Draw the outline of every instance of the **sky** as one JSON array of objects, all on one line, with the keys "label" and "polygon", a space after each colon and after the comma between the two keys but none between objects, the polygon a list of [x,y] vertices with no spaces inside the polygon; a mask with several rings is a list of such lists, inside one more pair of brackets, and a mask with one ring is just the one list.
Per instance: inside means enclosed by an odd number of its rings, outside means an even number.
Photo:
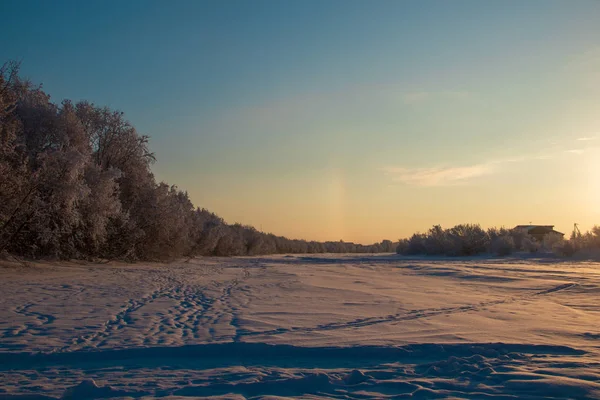
[{"label": "sky", "polygon": [[55,101],[84,99],[122,111],[139,132],[151,136],[150,146],[158,158],[153,167],[156,177],[187,191],[195,205],[212,210],[227,221],[253,225],[261,230],[293,238],[350,241],[366,243],[409,236],[437,224],[448,227],[461,223],[511,227],[518,224],[552,224],[569,235],[575,222],[587,230],[600,221],[600,1],[510,0],[397,1],[309,0],[154,1],[148,0],[58,1],[0,0],[0,62],[20,59],[22,75],[42,85]]}]

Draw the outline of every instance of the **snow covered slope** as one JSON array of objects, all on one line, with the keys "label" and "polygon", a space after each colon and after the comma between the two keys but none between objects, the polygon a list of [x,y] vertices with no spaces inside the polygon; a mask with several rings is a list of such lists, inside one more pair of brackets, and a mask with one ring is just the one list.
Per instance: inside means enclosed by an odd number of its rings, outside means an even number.
[{"label": "snow covered slope", "polygon": [[216,396],[227,398],[503,398],[600,398],[600,264],[559,262],[555,260],[433,259],[409,259],[391,255],[361,256],[318,255],[220,259],[201,258],[179,263],[146,265],[54,263],[24,265],[10,262],[0,263],[0,399],[27,398],[182,398]]}]

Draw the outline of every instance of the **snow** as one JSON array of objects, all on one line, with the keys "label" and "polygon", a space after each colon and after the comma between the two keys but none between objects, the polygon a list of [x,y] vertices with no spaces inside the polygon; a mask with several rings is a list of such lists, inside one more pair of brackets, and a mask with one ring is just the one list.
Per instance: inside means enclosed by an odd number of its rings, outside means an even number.
[{"label": "snow", "polygon": [[185,398],[405,398],[526,398],[600,398],[600,264],[529,258],[495,259],[410,258],[392,255],[335,255],[202,258],[165,264],[91,264],[71,262],[24,263],[13,261],[0,261],[0,399]]}]

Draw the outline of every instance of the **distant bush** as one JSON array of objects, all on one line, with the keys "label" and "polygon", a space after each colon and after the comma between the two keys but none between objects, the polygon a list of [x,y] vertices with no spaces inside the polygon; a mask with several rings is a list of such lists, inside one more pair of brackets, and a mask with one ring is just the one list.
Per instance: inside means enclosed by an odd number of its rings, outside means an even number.
[{"label": "distant bush", "polygon": [[435,225],[425,233],[415,233],[410,238],[399,240],[396,250],[397,254],[408,255],[432,255],[455,256],[467,256],[481,254],[493,254],[499,256],[507,256],[517,251],[535,253],[540,251],[553,253],[562,257],[574,257],[584,259],[600,259],[600,226],[595,226],[588,232],[582,234],[574,233],[570,239],[566,240],[559,234],[547,234],[542,241],[538,241],[521,229],[491,228],[486,231],[476,224],[461,224],[445,230],[440,225]]},{"label": "distant bush", "polygon": [[489,245],[489,237],[485,231],[477,224],[462,224],[449,229],[448,232],[450,247],[447,252],[448,255],[457,256],[467,256],[485,253]]},{"label": "distant bush", "polygon": [[416,255],[420,254],[427,255],[461,256],[478,254],[486,251],[489,239],[485,231],[478,225],[464,224],[448,229],[444,229],[438,225],[434,226],[426,233],[417,233],[412,235],[409,239],[401,240],[397,247],[397,253],[407,255]]},{"label": "distant bush", "polygon": [[574,257],[584,259],[598,259],[600,254],[600,226],[594,226],[590,231],[582,234],[574,231],[569,240],[560,240],[553,243],[552,251],[557,255],[565,257]]},{"label": "distant bush", "polygon": [[412,235],[409,239],[405,239],[400,241],[396,251],[400,250],[401,254],[409,255],[413,255],[426,254],[426,248],[425,243],[426,235],[417,233]]},{"label": "distant bush", "polygon": [[490,246],[490,253],[500,256],[507,256],[511,254],[515,251],[515,245],[513,237],[509,235],[499,236],[491,239]]},{"label": "distant bush", "polygon": [[563,236],[559,234],[553,233],[548,233],[544,238],[541,244],[541,246],[544,250],[548,251],[552,251],[557,245],[560,246],[564,241]]},{"label": "distant bush", "polygon": [[522,247],[528,249],[533,246],[533,239],[520,231],[503,228],[491,228],[486,231],[477,224],[461,224],[445,230],[437,224],[425,233],[415,233],[408,239],[400,240],[396,250],[397,254],[410,255],[433,255],[456,256],[468,256],[480,254],[494,254],[500,256],[508,256],[519,249],[515,242],[518,241]]},{"label": "distant bush", "polygon": [[397,244],[396,248],[396,252],[397,254],[408,255],[408,239],[400,239]]},{"label": "distant bush", "polygon": [[422,236],[421,241],[425,254],[434,255],[442,255],[447,254],[451,250],[452,244],[449,240],[449,237],[446,231],[444,231],[440,225],[434,225],[426,234]]},{"label": "distant bush", "polygon": [[533,238],[529,236],[525,236],[521,238],[521,250],[526,251],[532,253],[538,252],[540,249],[540,243],[538,242]]},{"label": "distant bush", "polygon": [[554,254],[561,256],[570,257],[574,255],[578,250],[576,246],[572,241],[568,240],[562,240],[553,244],[552,250]]}]

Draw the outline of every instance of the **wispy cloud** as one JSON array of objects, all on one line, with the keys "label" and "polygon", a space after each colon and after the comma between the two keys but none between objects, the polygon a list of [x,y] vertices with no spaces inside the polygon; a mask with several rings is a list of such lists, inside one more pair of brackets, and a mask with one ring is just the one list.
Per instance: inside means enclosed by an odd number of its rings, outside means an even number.
[{"label": "wispy cloud", "polygon": [[450,186],[465,185],[478,178],[496,173],[502,170],[502,166],[507,164],[523,162],[533,160],[547,160],[553,158],[553,154],[545,153],[493,160],[481,163],[464,166],[444,166],[425,168],[412,168],[388,166],[380,169],[395,182],[416,186],[429,187]]},{"label": "wispy cloud", "polygon": [[[494,159],[481,163],[463,166],[443,166],[412,168],[400,166],[387,166],[380,169],[395,182],[408,185],[428,187],[465,185],[480,177],[501,172],[509,163],[521,163],[554,159],[576,155],[589,154],[600,149],[595,143],[587,143],[600,139],[600,136],[588,136],[572,139],[549,142],[552,146],[541,149],[535,153],[516,156],[509,158]],[[574,142],[579,142],[576,146]],[[570,145],[574,147],[569,149]]]},{"label": "wispy cloud", "polygon": [[418,168],[388,167],[382,169],[395,181],[406,184],[420,186],[449,186],[465,184],[472,179],[490,174],[494,171],[494,163],[483,163],[468,166],[452,167]]}]

